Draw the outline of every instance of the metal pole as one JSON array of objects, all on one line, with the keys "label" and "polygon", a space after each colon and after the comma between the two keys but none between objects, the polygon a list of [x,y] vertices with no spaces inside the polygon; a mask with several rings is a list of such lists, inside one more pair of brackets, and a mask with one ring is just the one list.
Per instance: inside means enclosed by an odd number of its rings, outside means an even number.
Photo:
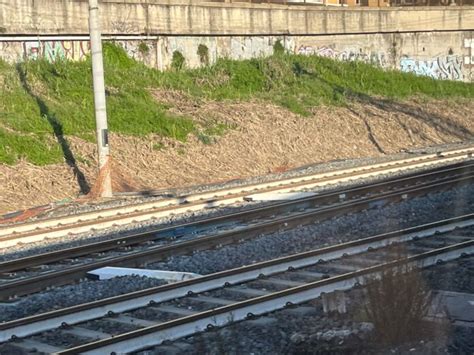
[{"label": "metal pole", "polygon": [[109,157],[108,129],[107,122],[105,88],[101,37],[99,15],[98,0],[89,0],[89,24],[92,59],[93,83],[96,124],[98,151],[99,173],[97,183],[98,191],[101,197],[112,197],[112,192],[111,173]]}]

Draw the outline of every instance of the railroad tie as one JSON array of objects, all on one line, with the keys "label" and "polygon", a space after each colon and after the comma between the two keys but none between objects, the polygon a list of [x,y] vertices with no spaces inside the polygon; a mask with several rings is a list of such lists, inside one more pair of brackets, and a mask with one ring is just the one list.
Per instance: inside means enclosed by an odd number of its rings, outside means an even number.
[{"label": "railroad tie", "polygon": [[197,296],[190,298],[193,300],[207,303],[211,304],[220,305],[227,305],[237,302],[225,299],[218,298],[207,296],[197,295]]},{"label": "railroad tie", "polygon": [[125,315],[116,315],[118,316],[104,318],[106,321],[115,322],[130,325],[135,325],[141,327],[146,327],[153,326],[159,323],[160,322],[155,322],[142,319],[129,316]]},{"label": "railroad tie", "polygon": [[62,330],[63,333],[66,333],[71,334],[77,336],[81,338],[99,339],[103,339],[112,337],[112,335],[107,333],[102,332],[88,329],[82,327],[74,326],[71,328]]}]

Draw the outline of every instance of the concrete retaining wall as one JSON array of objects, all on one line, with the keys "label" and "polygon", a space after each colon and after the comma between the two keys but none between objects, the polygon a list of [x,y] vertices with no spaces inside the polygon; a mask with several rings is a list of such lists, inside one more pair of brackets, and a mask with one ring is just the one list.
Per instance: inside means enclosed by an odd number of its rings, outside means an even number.
[{"label": "concrete retaining wall", "polygon": [[[278,39],[291,53],[326,56],[340,60],[359,60],[383,67],[426,75],[434,78],[470,81],[474,81],[474,8],[441,8],[339,9],[293,7],[274,5],[220,4],[178,0],[171,1],[155,0],[106,0],[101,3],[101,13],[106,39],[116,41],[133,57],[161,70],[168,68],[174,51],[180,51],[186,59],[186,66],[195,67],[203,64],[198,52],[198,45],[205,45],[209,52],[209,63],[213,62],[219,57],[242,59],[270,55],[273,51],[273,46]],[[59,58],[81,60],[90,52],[87,34],[87,1],[43,0],[0,0],[0,58],[12,62],[43,57],[52,60]]]},{"label": "concrete retaining wall", "polygon": [[[205,45],[208,49],[210,64],[220,57],[225,57],[237,59],[245,59],[272,54],[275,42],[279,40],[290,52],[297,54],[323,56],[345,61],[359,60],[390,69],[397,69],[407,72],[413,72],[439,79],[474,81],[474,31],[457,31],[455,32],[430,32],[391,34],[374,34],[315,36],[210,36],[197,37],[185,36],[158,36],[139,39],[122,38],[113,40],[124,48],[130,56],[160,70],[165,70],[170,66],[173,52],[178,50],[185,56],[187,67],[197,67],[203,64],[198,52],[198,45]],[[81,60],[91,51],[87,37],[40,37],[40,41],[36,38],[28,38],[21,41],[0,41],[0,57],[10,62],[44,57],[52,62],[57,58],[65,58],[73,60]]]},{"label": "concrete retaining wall", "polygon": [[[310,6],[293,6],[237,3],[208,3],[200,1],[166,0],[103,0],[101,4],[102,32],[110,34],[206,35],[288,35],[370,33],[376,32],[469,30],[474,28],[474,7],[453,7],[375,8],[342,8]],[[88,34],[88,2],[84,0],[0,0],[0,25],[4,34]]]}]

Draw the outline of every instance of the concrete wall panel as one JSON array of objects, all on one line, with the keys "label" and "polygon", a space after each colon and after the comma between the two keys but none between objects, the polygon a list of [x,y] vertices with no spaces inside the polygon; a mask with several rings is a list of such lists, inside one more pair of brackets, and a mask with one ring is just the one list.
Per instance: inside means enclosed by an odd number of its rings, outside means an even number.
[{"label": "concrete wall panel", "polygon": [[[270,55],[276,41],[280,40],[290,52],[306,55],[319,55],[341,60],[356,60],[370,63],[386,68],[393,68],[441,79],[473,81],[474,57],[473,33],[474,25],[474,7],[465,7],[461,9],[456,7],[357,9],[322,7],[292,7],[277,5],[206,3],[189,0],[102,0],[101,5],[101,16],[105,38],[116,40],[131,56],[161,70],[168,68],[174,51],[179,51],[185,56],[188,67],[196,67],[204,64],[196,51],[200,43],[208,48],[210,62],[214,62],[218,57],[241,59]],[[86,0],[73,1],[57,0],[0,0],[0,57],[10,62],[44,57],[52,61],[59,57],[74,60],[81,60],[89,54],[90,48],[87,36],[88,5]],[[138,49],[141,42],[147,43],[149,49],[145,54]]]},{"label": "concrete wall panel", "polygon": [[[461,9],[456,7],[376,8],[301,7],[290,7],[282,5],[231,3],[210,3],[195,1],[172,1],[162,0],[152,1],[118,0],[101,2],[101,10],[102,24],[104,33],[119,33],[120,27],[126,27],[131,34],[140,34],[146,32],[153,34],[186,35],[206,34],[223,35],[317,34],[375,32],[418,31],[474,29],[474,7],[465,6]],[[29,0],[0,0],[0,16],[2,32],[13,35],[24,34],[86,34],[88,30],[88,1],[46,0],[37,1]],[[268,18],[271,21],[260,21]]]},{"label": "concrete wall panel", "polygon": [[[160,70],[166,70],[170,65],[174,51],[179,51],[185,56],[187,67],[198,67],[205,64],[198,54],[198,47],[201,43],[208,48],[209,62],[213,63],[218,58],[246,59],[271,55],[276,41],[281,41],[287,51],[297,54],[322,56],[344,61],[361,61],[388,69],[396,69],[438,79],[460,80],[473,82],[474,78],[474,31],[458,31],[454,32],[431,32],[405,33],[311,36],[144,36],[140,39],[123,38],[114,40],[123,47],[130,56]],[[32,37],[26,39],[10,41],[0,41],[0,57],[6,61],[13,62],[43,57],[51,61],[61,58],[73,60],[82,60],[90,53],[90,46],[87,39],[65,37],[56,39],[49,37],[45,39]],[[147,52],[140,51],[139,45],[143,42],[149,47]]]}]

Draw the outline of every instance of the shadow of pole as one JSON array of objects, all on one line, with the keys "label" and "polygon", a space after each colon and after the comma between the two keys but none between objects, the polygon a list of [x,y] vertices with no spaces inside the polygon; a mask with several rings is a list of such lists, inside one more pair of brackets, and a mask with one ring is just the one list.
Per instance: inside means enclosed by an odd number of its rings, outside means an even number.
[{"label": "shadow of pole", "polygon": [[34,93],[28,83],[27,78],[26,71],[21,64],[17,64],[16,69],[20,79],[23,88],[36,102],[40,110],[41,116],[47,119],[53,130],[55,136],[62,149],[64,158],[69,167],[71,167],[76,178],[80,189],[81,194],[86,194],[90,192],[90,187],[84,175],[77,165],[77,162],[63,133],[63,128],[61,124],[57,119],[54,114],[52,114],[46,104],[39,96]]}]

